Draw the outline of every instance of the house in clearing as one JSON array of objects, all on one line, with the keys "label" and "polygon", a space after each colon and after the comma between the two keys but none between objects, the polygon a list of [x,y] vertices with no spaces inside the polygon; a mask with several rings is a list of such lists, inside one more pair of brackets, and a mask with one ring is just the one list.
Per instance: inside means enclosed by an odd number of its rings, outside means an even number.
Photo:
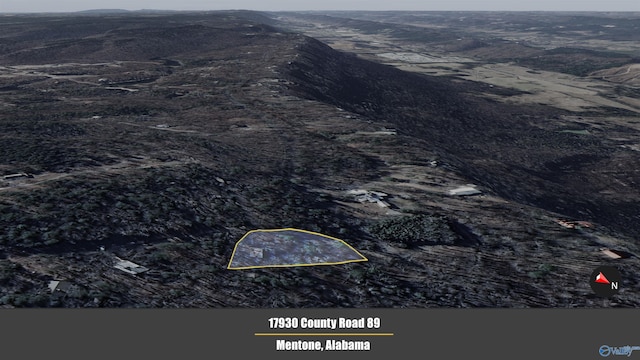
[{"label": "house in clearing", "polygon": [[348,193],[355,196],[356,201],[363,203],[368,203],[366,202],[375,203],[381,207],[386,208],[390,207],[390,204],[383,200],[389,195],[382,192],[372,191],[360,189],[355,190],[349,190]]}]

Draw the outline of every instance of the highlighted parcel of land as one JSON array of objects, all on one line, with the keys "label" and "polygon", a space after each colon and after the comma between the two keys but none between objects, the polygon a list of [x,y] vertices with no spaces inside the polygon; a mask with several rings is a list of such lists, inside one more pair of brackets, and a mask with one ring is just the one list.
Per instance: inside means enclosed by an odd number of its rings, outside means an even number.
[{"label": "highlighted parcel of land", "polygon": [[367,261],[369,260],[344,241],[333,237],[309,231],[290,228],[282,229],[261,229],[249,231],[236,244],[227,268],[234,270],[273,267],[287,267],[325,265],[335,265],[356,262]]}]

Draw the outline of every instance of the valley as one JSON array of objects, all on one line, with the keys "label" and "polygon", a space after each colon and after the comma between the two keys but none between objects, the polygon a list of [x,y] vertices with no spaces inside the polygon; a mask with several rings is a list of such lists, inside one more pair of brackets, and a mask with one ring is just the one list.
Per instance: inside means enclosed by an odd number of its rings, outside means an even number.
[{"label": "valley", "polygon": [[[638,221],[640,125],[636,69],[638,53],[634,20],[611,15],[485,14],[474,16],[473,26],[462,26],[459,13],[268,13],[231,11],[198,13],[83,15],[7,15],[0,18],[5,31],[0,40],[0,247],[0,307],[271,308],[430,308],[434,307],[567,308],[638,307],[640,225]],[[227,270],[235,243],[252,229],[301,228],[346,240],[369,261],[328,266]],[[608,300],[595,295],[588,284],[591,271],[601,265],[616,265],[625,279],[619,294]],[[360,202],[351,192],[362,190],[384,193],[384,203]],[[148,271],[135,275],[114,268],[119,258],[147,267]],[[454,196],[450,191],[469,185],[480,191],[476,196]],[[561,226],[562,219],[592,223],[574,229]],[[50,290],[51,280],[65,282],[65,290]],[[613,259],[603,249],[615,250],[626,255]]]}]

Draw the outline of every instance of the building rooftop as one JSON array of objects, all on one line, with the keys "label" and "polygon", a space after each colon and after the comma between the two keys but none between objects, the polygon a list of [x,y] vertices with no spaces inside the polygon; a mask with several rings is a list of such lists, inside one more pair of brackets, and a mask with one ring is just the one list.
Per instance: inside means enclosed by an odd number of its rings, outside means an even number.
[{"label": "building rooftop", "polygon": [[482,192],[474,187],[470,186],[463,186],[465,187],[460,187],[455,189],[449,190],[449,194],[451,195],[460,196],[480,195]]},{"label": "building rooftop", "polygon": [[148,268],[142,266],[126,260],[118,259],[117,263],[114,266],[115,268],[128,273],[131,274],[135,275],[149,270]]},{"label": "building rooftop", "polygon": [[71,287],[71,283],[68,282],[63,280],[54,280],[50,281],[48,286],[52,293],[57,292],[67,292]]}]

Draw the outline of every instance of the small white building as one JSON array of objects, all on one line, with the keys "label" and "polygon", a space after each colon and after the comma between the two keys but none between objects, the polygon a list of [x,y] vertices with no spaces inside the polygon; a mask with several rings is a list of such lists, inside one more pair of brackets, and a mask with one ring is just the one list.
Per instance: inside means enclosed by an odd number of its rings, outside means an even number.
[{"label": "small white building", "polygon": [[71,289],[71,285],[69,282],[62,280],[52,280],[51,282],[50,280],[48,287],[52,293],[57,293],[55,292],[61,293],[65,293]]},{"label": "small white building", "polygon": [[12,174],[3,176],[3,179],[6,180],[10,180],[28,178],[32,178],[33,176],[26,173],[15,173],[17,174]]},{"label": "small white building", "polygon": [[455,189],[449,190],[449,195],[458,196],[469,196],[482,194],[482,192],[474,187],[472,186],[463,186],[465,187],[460,187]]},{"label": "small white building", "polygon": [[120,259],[118,257],[117,262],[114,266],[115,268],[133,275],[148,271],[149,269],[140,265],[134,263],[129,261]]},{"label": "small white building", "polygon": [[361,203],[365,203],[369,202],[378,204],[380,207],[387,208],[391,205],[383,200],[388,196],[388,194],[381,192],[365,190],[361,189],[355,190],[349,190],[348,193],[355,196],[355,200]]}]

